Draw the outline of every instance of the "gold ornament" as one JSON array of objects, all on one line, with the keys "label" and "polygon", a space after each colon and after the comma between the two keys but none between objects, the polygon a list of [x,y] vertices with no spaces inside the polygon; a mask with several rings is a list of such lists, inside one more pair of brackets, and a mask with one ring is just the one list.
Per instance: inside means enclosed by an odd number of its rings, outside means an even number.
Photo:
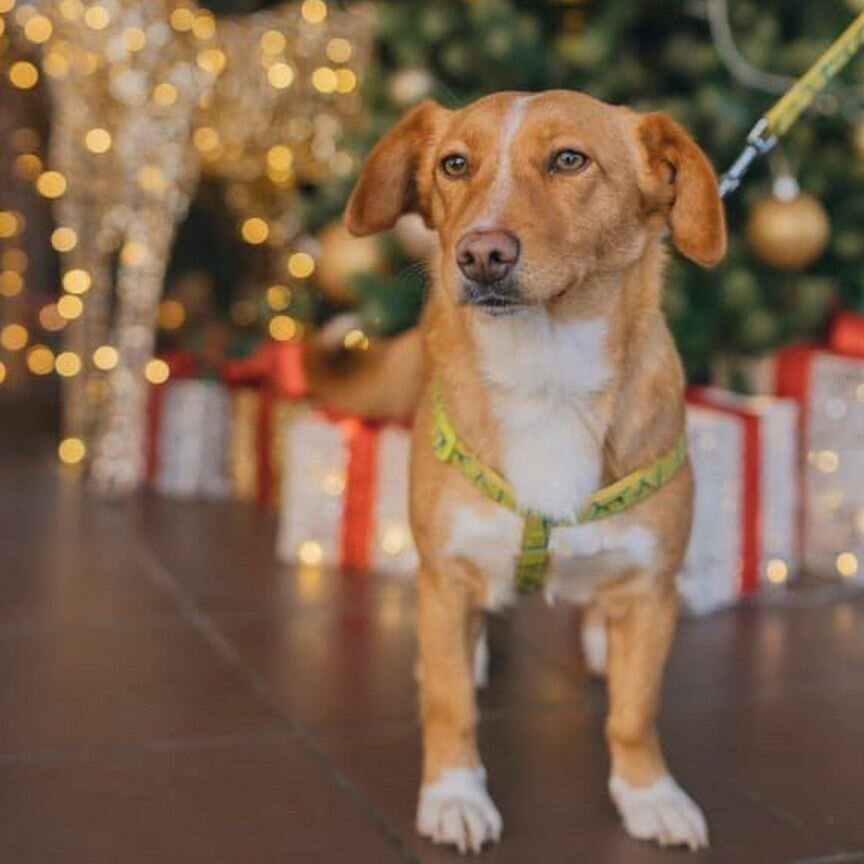
[{"label": "gold ornament", "polygon": [[377,240],[373,237],[358,238],[351,234],[340,221],[332,223],[323,229],[318,237],[320,248],[315,274],[316,284],[324,296],[336,304],[351,305],[355,300],[351,281],[353,276],[365,273],[381,273],[384,269],[384,262]]},{"label": "gold ornament", "polygon": [[801,270],[815,262],[825,250],[830,237],[830,222],[825,208],[815,197],[807,193],[800,193],[787,200],[774,196],[757,202],[750,215],[747,226],[747,235],[752,248],[763,261],[774,267],[784,270]]}]

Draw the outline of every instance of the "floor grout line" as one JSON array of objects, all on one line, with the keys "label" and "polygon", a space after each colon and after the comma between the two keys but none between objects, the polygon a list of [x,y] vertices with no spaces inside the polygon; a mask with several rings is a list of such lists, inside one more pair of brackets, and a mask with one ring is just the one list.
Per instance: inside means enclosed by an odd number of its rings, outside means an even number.
[{"label": "floor grout line", "polygon": [[209,645],[221,660],[236,673],[256,697],[279,718],[300,748],[315,761],[366,815],[381,835],[411,864],[421,864],[421,860],[408,848],[401,835],[365,796],[359,788],[314,742],[313,737],[302,723],[286,709],[263,678],[249,666],[235,647],[225,636],[210,616],[202,609],[193,596],[173,576],[170,571],[143,540],[139,539],[138,544],[145,570],[153,585],[170,597],[189,624]]}]

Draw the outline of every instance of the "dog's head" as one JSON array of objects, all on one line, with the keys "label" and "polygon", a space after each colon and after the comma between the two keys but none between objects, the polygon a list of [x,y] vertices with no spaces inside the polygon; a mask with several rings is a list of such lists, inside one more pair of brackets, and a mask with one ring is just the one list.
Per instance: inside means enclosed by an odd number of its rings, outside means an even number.
[{"label": "dog's head", "polygon": [[440,234],[442,282],[455,302],[476,305],[491,314],[508,314],[555,300],[597,276],[624,269],[642,257],[647,245],[668,230],[681,254],[706,267],[720,262],[726,247],[725,219],[714,173],[704,153],[684,130],[663,113],[639,114],[574,92],[556,91],[538,94],[498,93],[455,112],[429,101],[417,106],[375,147],[349,203],[345,221],[353,233],[364,235],[389,229],[404,212],[417,212]]}]

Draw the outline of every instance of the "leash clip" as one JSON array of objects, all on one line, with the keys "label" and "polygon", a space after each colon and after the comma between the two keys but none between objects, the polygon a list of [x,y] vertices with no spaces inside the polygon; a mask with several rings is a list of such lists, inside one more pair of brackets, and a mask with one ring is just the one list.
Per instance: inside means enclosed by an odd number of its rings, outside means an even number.
[{"label": "leash clip", "polygon": [[768,122],[764,116],[752,129],[746,139],[746,146],[731,167],[721,179],[719,186],[721,198],[725,198],[737,189],[753,161],[758,157],[771,151],[777,142],[777,135],[768,134]]}]

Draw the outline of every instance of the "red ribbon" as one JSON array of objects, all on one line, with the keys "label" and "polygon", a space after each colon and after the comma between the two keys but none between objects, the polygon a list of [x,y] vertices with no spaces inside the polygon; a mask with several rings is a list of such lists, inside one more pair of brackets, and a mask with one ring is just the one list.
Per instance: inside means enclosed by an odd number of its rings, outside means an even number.
[{"label": "red ribbon", "polygon": [[348,452],[348,464],[343,515],[341,552],[342,566],[350,570],[364,571],[370,568],[372,561],[378,490],[378,468],[380,425],[353,418],[339,422],[345,433]]},{"label": "red ribbon", "polygon": [[864,315],[850,312],[844,312],[837,315],[832,325],[830,339],[830,346],[833,351],[843,354],[859,357],[864,357]]},{"label": "red ribbon", "polygon": [[226,361],[222,367],[222,375],[229,385],[250,385],[260,387],[256,435],[257,473],[257,503],[264,508],[270,504],[274,475],[271,449],[274,407],[276,398],[300,399],[308,395],[308,382],[305,369],[304,346],[300,343],[290,343],[271,341],[263,344],[251,357]]},{"label": "red ribbon", "polygon": [[147,407],[145,448],[145,480],[148,485],[153,485],[158,471],[160,455],[159,451],[160,437],[160,429],[162,421],[166,388],[172,379],[187,379],[195,377],[199,372],[198,363],[194,355],[187,351],[176,351],[162,357],[169,367],[169,378],[167,384],[153,385],[149,388]]},{"label": "red ribbon", "polygon": [[759,572],[762,556],[762,485],[761,469],[762,449],[761,442],[762,424],[760,416],[751,410],[728,403],[711,387],[695,387],[688,390],[687,401],[692,404],[713,410],[740,420],[743,428],[742,500],[741,505],[742,554],[740,594],[745,597],[757,590],[759,585]]}]

